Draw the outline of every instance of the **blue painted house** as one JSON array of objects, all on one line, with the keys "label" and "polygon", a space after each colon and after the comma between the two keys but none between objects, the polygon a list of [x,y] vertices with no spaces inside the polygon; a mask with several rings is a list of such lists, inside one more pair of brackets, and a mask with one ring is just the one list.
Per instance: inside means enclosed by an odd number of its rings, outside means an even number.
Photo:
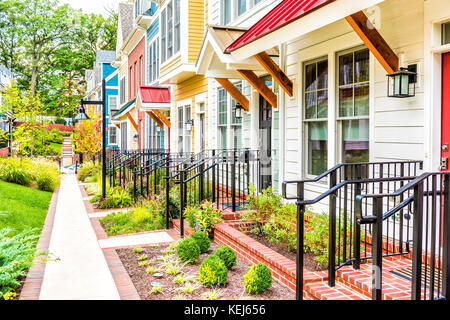
[{"label": "blue painted house", "polygon": [[[116,126],[112,125],[110,121],[111,117],[119,108],[119,89],[118,70],[110,64],[115,60],[115,51],[98,50],[96,54],[96,60],[94,63],[93,70],[86,70],[87,92],[84,100],[102,100],[102,80],[106,80],[106,94],[107,124],[106,122],[107,132],[106,139],[107,143],[107,147],[118,147],[118,143],[117,130]],[[100,108],[97,112],[101,112]]]}]

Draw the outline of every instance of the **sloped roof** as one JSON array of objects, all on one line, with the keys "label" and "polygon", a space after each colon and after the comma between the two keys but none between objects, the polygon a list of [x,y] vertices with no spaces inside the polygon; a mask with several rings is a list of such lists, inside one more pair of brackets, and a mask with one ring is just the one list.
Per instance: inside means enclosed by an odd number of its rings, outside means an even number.
[{"label": "sloped roof", "polygon": [[230,45],[226,50],[226,52],[231,52],[273,31],[278,29],[283,26],[310,13],[314,10],[337,0],[284,0],[260,20],[256,23],[245,33]]},{"label": "sloped roof", "polygon": [[115,51],[109,50],[97,50],[96,55],[96,63],[110,63],[114,61],[115,59],[116,54]]},{"label": "sloped roof", "polygon": [[134,99],[132,100],[127,103],[121,108],[112,116],[113,118],[124,113],[127,109],[133,106],[133,105],[136,101],[136,99]]},{"label": "sloped roof", "polygon": [[124,41],[128,36],[131,32],[133,28],[133,6],[132,4],[124,3],[119,3],[119,18],[120,22],[121,30],[118,30],[120,36],[122,37],[122,41]]}]

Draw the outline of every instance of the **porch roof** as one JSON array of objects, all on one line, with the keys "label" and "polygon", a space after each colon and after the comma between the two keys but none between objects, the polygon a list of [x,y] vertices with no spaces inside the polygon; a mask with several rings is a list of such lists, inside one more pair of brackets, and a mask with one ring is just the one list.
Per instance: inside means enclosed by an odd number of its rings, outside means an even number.
[{"label": "porch roof", "polygon": [[170,91],[168,87],[160,86],[141,86],[138,93],[137,104],[138,108],[146,111],[150,111],[154,109],[163,110],[170,110],[171,104],[171,95]]},{"label": "porch roof", "polygon": [[385,0],[284,0],[231,44],[227,46],[225,52],[230,54],[237,59],[245,59],[282,43],[290,41],[298,37],[342,19],[354,13],[375,5]]},{"label": "porch roof", "polygon": [[117,119],[124,115],[128,112],[133,108],[136,101],[136,99],[133,99],[127,103],[121,108],[112,116],[112,120],[119,120]]},{"label": "porch roof", "polygon": [[[225,52],[226,48],[247,31],[246,28],[235,27],[216,25],[209,25],[207,29],[200,53],[196,63],[197,74],[203,74],[207,77],[213,78],[244,79],[237,70],[242,69],[252,70],[258,72],[265,73],[264,69],[254,57],[249,57],[242,60],[235,59],[231,54]],[[278,47],[273,48],[267,48],[267,53],[272,57],[279,57]]]}]

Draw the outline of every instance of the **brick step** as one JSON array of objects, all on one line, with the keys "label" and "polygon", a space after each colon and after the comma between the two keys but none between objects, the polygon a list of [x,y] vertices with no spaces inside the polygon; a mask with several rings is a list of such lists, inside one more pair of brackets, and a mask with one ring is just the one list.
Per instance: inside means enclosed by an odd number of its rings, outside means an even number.
[{"label": "brick step", "polygon": [[[391,271],[405,268],[409,268],[413,265],[411,260],[403,257],[397,257],[393,260],[392,257],[383,260],[382,283],[382,300],[410,300],[411,294],[411,281],[399,276],[395,275]],[[372,298],[372,262],[366,264],[362,264],[360,270],[354,270],[352,266],[346,266],[337,271],[336,277],[337,279],[337,283],[346,287],[350,290],[368,298]]]},{"label": "brick step", "polygon": [[304,290],[304,297],[308,300],[369,300],[369,298],[355,291],[350,289],[343,284],[337,283],[335,287],[329,287],[326,282],[314,282],[310,283],[306,283]]}]

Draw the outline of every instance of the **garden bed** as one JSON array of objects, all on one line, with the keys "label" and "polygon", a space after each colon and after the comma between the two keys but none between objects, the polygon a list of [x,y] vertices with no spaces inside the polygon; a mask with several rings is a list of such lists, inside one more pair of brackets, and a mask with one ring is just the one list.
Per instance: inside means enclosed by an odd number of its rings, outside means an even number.
[{"label": "garden bed", "polygon": [[[277,252],[283,256],[293,261],[296,261],[296,252],[290,251],[285,247],[281,245],[271,242],[266,238],[264,234],[259,234],[257,235],[249,231],[246,235],[253,239],[265,246]],[[304,267],[310,271],[323,271],[328,269],[320,264],[316,261],[316,257],[313,253],[307,252],[303,254],[304,263]]]},{"label": "garden bed", "polygon": [[[182,295],[183,299],[188,300],[205,300],[204,293],[212,290],[200,285],[192,294],[184,293],[179,290],[183,285],[176,284],[172,281],[176,276],[169,276],[164,272],[163,278],[157,279],[151,274],[146,274],[146,267],[140,267],[138,259],[144,252],[154,257],[162,255],[165,247],[161,246],[154,246],[145,248],[143,253],[136,253],[131,249],[118,249],[116,250],[136,289],[143,300],[171,300]],[[246,262],[238,258],[237,263],[228,273],[228,282],[223,286],[220,287],[215,291],[220,293],[220,299],[247,299],[270,300],[290,300],[296,298],[289,290],[274,282],[271,288],[264,293],[259,295],[250,295],[244,292],[242,284],[244,278],[244,274],[247,273],[250,267]],[[198,281],[198,272],[202,261],[220,246],[212,241],[209,252],[201,255],[198,261],[193,265],[186,265],[182,268],[182,272],[194,276]],[[149,293],[153,282],[160,282],[163,293]]]}]

